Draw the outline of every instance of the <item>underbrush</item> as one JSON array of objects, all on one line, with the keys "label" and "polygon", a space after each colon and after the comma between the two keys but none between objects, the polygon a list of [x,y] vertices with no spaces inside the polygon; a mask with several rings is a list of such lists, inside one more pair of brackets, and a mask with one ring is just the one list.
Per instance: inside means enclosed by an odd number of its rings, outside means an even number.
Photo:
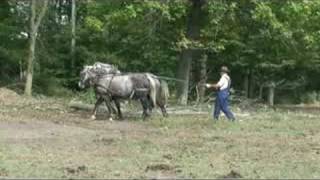
[{"label": "underbrush", "polygon": [[300,97],[302,103],[309,104],[320,104],[320,92],[318,91],[310,91],[312,92],[307,92]]},{"label": "underbrush", "polygon": [[96,101],[96,99],[94,91],[92,88],[88,88],[90,89],[83,90],[75,93],[74,97],[73,95],[74,100],[80,101],[86,103],[90,104],[94,104]]}]

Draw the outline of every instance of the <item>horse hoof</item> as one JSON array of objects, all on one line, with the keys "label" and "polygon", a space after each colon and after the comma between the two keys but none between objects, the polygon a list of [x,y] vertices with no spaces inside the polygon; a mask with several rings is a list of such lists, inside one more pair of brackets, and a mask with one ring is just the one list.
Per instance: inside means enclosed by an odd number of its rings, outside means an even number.
[{"label": "horse hoof", "polygon": [[93,114],[91,117],[92,120],[95,120],[96,118],[95,114],[94,116]]}]

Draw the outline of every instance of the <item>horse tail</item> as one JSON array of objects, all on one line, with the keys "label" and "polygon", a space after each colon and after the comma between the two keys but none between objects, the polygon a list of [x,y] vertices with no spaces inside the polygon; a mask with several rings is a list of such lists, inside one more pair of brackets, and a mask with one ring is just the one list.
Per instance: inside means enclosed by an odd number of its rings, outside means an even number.
[{"label": "horse tail", "polygon": [[152,74],[146,73],[148,79],[150,83],[150,97],[152,101],[154,107],[156,107],[157,97],[156,98],[157,94],[157,91],[155,79],[154,79]]},{"label": "horse tail", "polygon": [[161,106],[165,107],[167,105],[169,96],[170,94],[169,95],[169,90],[167,82],[163,80],[160,80],[160,95],[159,93],[160,97],[158,98],[158,102]]}]

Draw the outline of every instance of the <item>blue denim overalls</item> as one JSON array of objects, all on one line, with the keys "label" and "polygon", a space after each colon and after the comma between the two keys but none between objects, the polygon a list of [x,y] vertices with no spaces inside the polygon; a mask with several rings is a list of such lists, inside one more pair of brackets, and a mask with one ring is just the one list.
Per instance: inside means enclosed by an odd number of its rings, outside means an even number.
[{"label": "blue denim overalls", "polygon": [[217,93],[215,104],[215,106],[213,116],[214,119],[217,120],[219,119],[220,111],[222,110],[226,116],[229,120],[234,121],[235,119],[234,115],[233,114],[230,110],[228,106],[228,100],[230,93],[230,89],[231,81],[229,78],[228,86],[227,88],[223,90],[219,90]]}]

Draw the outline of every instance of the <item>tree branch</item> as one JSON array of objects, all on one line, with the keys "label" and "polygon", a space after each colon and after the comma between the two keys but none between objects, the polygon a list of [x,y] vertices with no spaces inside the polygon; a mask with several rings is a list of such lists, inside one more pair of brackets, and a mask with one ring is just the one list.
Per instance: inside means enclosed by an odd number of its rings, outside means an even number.
[{"label": "tree branch", "polygon": [[48,6],[48,0],[43,0],[44,2],[42,3],[44,3],[40,13],[35,23],[35,32],[37,32],[41,22],[47,10]]}]

